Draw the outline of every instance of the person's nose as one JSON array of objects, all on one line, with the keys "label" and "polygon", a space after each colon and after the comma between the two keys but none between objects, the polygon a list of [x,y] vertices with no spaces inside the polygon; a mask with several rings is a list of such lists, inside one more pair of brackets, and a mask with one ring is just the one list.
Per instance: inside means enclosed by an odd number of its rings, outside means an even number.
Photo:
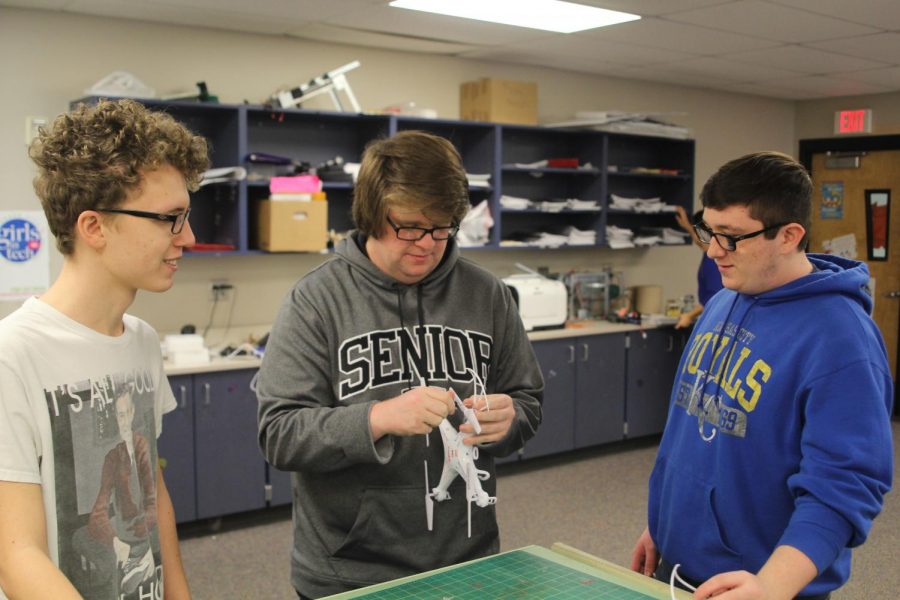
[{"label": "person's nose", "polygon": [[727,254],[727,250],[719,244],[718,238],[713,234],[709,243],[706,254],[710,259],[714,259],[723,257]]},{"label": "person's nose", "polygon": [[189,220],[184,223],[182,230],[174,236],[173,244],[179,247],[191,246],[195,244],[196,240],[190,224]]},{"label": "person's nose", "polygon": [[434,247],[437,242],[429,232],[423,236],[423,237],[415,242],[416,245],[424,249],[430,249]]}]

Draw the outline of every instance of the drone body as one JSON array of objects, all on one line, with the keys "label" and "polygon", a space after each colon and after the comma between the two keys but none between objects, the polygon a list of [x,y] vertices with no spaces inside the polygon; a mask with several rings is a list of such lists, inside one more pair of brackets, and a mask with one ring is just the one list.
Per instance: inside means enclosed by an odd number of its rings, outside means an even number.
[{"label": "drone body", "polygon": [[[425,464],[426,490],[426,511],[429,532],[433,529],[433,501],[439,502],[450,499],[449,486],[457,476],[461,476],[466,484],[466,494],[468,521],[468,537],[471,537],[471,506],[472,502],[483,508],[496,503],[496,497],[489,496],[482,488],[481,481],[488,479],[490,475],[487,471],[477,469],[474,462],[478,457],[478,447],[464,444],[464,440],[473,434],[458,432],[446,418],[438,425],[444,448],[444,463],[439,484],[432,491],[428,490],[427,460]],[[454,392],[454,400],[462,411],[466,422],[472,426],[477,434],[481,429],[474,410],[466,407]]]}]

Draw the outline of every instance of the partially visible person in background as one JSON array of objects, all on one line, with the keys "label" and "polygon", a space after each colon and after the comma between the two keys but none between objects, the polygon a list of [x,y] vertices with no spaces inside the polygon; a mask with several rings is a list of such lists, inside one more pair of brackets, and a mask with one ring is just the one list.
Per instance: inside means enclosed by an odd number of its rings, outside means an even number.
[{"label": "partially visible person in background", "polygon": [[722,289],[722,278],[714,261],[706,254],[707,246],[700,241],[694,228],[694,224],[702,222],[703,210],[694,213],[692,222],[688,218],[684,207],[678,206],[676,217],[679,226],[689,233],[695,246],[701,249],[703,253],[697,273],[697,302],[690,311],[682,313],[675,325],[676,329],[691,327],[703,311],[708,302],[716,292]]}]

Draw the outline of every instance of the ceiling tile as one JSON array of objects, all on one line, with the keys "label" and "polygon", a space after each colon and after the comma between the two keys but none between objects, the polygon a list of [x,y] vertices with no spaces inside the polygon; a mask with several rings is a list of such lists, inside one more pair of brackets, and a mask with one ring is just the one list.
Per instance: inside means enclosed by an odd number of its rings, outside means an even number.
[{"label": "ceiling tile", "polygon": [[900,61],[900,33],[891,32],[838,39],[807,44],[812,47],[827,51],[840,53],[868,59],[895,62]]},{"label": "ceiling tile", "polygon": [[668,16],[672,20],[773,40],[798,43],[879,32],[876,29],[784,6],[756,0],[743,0],[675,14]]},{"label": "ceiling tile", "polygon": [[324,24],[315,23],[289,31],[288,34],[295,37],[333,43],[357,45],[361,46],[430,54],[456,54],[475,49],[473,45],[450,42],[446,42],[415,37],[358,30]]},{"label": "ceiling tile", "polygon": [[786,45],[777,47],[745,52],[729,54],[723,57],[730,60],[749,63],[767,67],[787,69],[808,74],[821,74],[846,71],[870,69],[887,66],[886,63],[868,60],[795,45]]},{"label": "ceiling tile", "polygon": [[875,69],[863,71],[856,71],[837,74],[844,78],[868,83],[880,86],[885,86],[893,90],[900,89],[900,67],[893,67],[884,69]]},{"label": "ceiling tile", "polygon": [[775,3],[795,8],[808,10],[809,12],[841,19],[854,23],[862,24],[883,29],[900,29],[900,2],[893,0],[770,0]]},{"label": "ceiling tile", "polygon": [[802,100],[816,97],[807,92],[796,90],[790,90],[778,87],[770,82],[761,82],[757,83],[744,83],[731,85],[723,87],[723,91],[728,91],[741,94],[748,94],[785,100]]},{"label": "ceiling tile", "polygon": [[717,80],[737,82],[762,81],[783,78],[795,77],[802,74],[790,70],[767,67],[732,61],[725,58],[703,57],[685,61],[681,61],[667,65],[668,70],[678,73],[690,73],[696,75],[704,75]]},{"label": "ceiling tile", "polygon": [[889,90],[884,86],[877,85],[835,76],[808,76],[810,77],[793,78],[781,80],[774,80],[769,83],[780,88],[808,93],[810,97],[825,97],[850,96],[881,93]]},{"label": "ceiling tile", "polygon": [[779,45],[779,42],[752,37],[656,18],[647,18],[592,31],[596,38],[608,41],[630,42],[639,45],[672,50],[688,53],[707,55],[719,55],[723,53],[746,51]]}]

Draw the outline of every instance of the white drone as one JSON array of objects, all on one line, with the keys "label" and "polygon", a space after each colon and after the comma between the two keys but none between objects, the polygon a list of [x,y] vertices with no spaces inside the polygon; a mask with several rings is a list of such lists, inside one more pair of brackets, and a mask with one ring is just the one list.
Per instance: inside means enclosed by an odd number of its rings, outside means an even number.
[{"label": "white drone", "polygon": [[[468,537],[471,537],[471,511],[472,501],[482,508],[496,504],[496,497],[490,496],[482,489],[481,482],[488,479],[491,475],[486,471],[477,469],[474,462],[478,457],[479,452],[478,447],[464,444],[464,440],[474,434],[458,432],[445,417],[439,425],[444,448],[444,462],[439,485],[429,491],[428,464],[425,459],[425,500],[428,531],[433,530],[433,516],[434,500],[439,502],[450,499],[448,488],[457,475],[462,476],[466,484],[466,492],[468,523]],[[467,408],[455,392],[451,389],[455,402],[466,422],[472,426],[476,434],[481,433],[481,427],[473,408]],[[474,379],[476,396],[480,385],[482,395],[486,396],[484,386],[475,372],[470,369]],[[428,443],[428,436],[426,436],[426,446]]]}]

